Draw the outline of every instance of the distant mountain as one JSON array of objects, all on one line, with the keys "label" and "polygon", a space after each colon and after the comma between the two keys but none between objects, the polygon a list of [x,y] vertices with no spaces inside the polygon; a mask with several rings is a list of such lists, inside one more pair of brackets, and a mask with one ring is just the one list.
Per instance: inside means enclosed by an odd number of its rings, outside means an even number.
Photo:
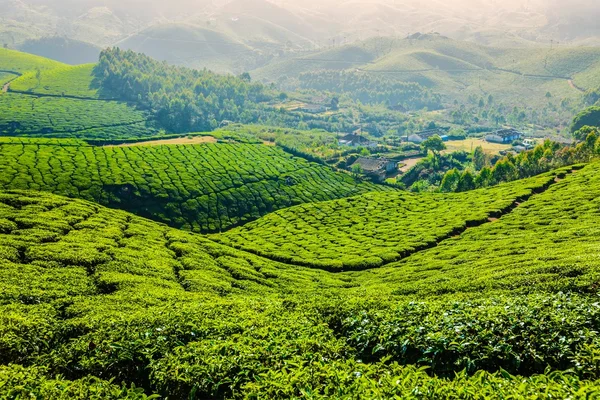
[{"label": "distant mountain", "polygon": [[38,39],[30,39],[18,46],[18,50],[37,55],[72,65],[91,63],[97,62],[101,49],[93,44],[60,37],[50,37]]},{"label": "distant mountain", "polygon": [[454,40],[437,34],[414,34],[405,39],[377,38],[297,56],[291,56],[251,72],[255,79],[277,83],[287,90],[312,88],[310,82],[320,82],[332,71],[360,74],[366,77],[382,77],[399,82],[414,82],[443,95],[446,104],[451,104],[456,100],[465,103],[473,99],[486,98],[491,95],[500,102],[521,107],[544,106],[548,104],[547,93],[561,99],[578,100],[584,90],[597,88],[600,75],[600,47],[575,47],[542,45],[514,48],[484,46],[465,41]]},{"label": "distant mountain", "polygon": [[[156,0],[0,0],[0,41],[15,49],[25,41],[51,35],[71,38],[104,47],[117,44],[148,53],[155,57],[189,66],[211,68],[229,72],[255,68],[297,53],[361,42],[370,38],[385,37],[404,38],[417,32],[436,33],[458,40],[464,40],[495,47],[527,47],[553,43],[587,45],[600,43],[600,28],[597,23],[600,12],[592,0],[575,0],[566,5],[562,0],[433,0],[426,2],[419,0],[279,0],[174,0],[167,3]],[[212,40],[213,35],[224,47],[189,45],[193,42]],[[237,47],[239,51],[231,52],[231,46]]]}]

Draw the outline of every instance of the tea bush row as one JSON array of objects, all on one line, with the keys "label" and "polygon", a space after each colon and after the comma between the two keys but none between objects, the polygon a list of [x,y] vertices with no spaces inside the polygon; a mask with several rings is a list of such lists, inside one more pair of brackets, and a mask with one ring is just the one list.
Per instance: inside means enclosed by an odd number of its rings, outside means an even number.
[{"label": "tea bush row", "polygon": [[0,145],[0,187],[11,189],[23,189],[42,190],[98,202],[102,204],[124,209],[177,227],[198,231],[218,231],[259,217],[272,211],[302,203],[345,197],[374,190],[392,190],[386,187],[357,182],[350,175],[335,172],[330,168],[294,157],[276,148],[262,145],[221,143],[196,145],[121,147],[61,146],[46,145],[35,141],[2,141]]},{"label": "tea bush row", "polygon": [[[399,296],[403,272],[411,273],[405,259],[402,267],[347,273],[334,273],[278,263],[215,243],[199,236],[91,203],[35,192],[9,191],[0,194],[0,394],[39,393],[56,398],[80,389],[83,396],[138,397],[154,393],[171,398],[287,398],[304,396],[346,398],[358,395],[369,398],[485,398],[500,394],[519,397],[552,395],[580,398],[597,394],[600,315],[596,290],[574,294],[560,294],[567,287],[547,286],[530,275],[525,295],[519,287],[494,290],[495,276],[487,274],[484,268],[463,265],[460,280],[455,276],[455,293],[434,297],[426,266],[419,267],[423,275],[406,276],[415,284],[424,279],[421,291]],[[595,187],[596,165],[562,180],[522,205],[539,214],[537,202],[547,205],[545,198],[587,205],[591,217],[598,208],[581,187]],[[545,246],[548,279],[559,280],[570,269],[558,266],[566,257],[560,248]],[[479,253],[481,265],[511,261],[511,253]],[[598,262],[590,248],[586,267],[591,274],[578,276],[592,287]],[[597,237],[597,232],[585,229],[568,244],[575,249]],[[504,219],[472,229],[454,242],[504,221]],[[508,225],[502,234],[507,237],[518,236],[522,228]],[[517,263],[503,270],[523,273]],[[441,268],[456,268],[450,257]],[[573,199],[564,199],[561,191],[573,185],[566,194]],[[422,254],[445,248],[443,244]],[[479,286],[486,277],[489,287]]]},{"label": "tea bush row", "polygon": [[597,222],[600,212],[600,177],[597,172],[599,164],[597,162],[569,175],[563,180],[553,185],[545,192],[535,196],[499,220],[467,231],[457,238],[452,238],[429,250],[417,253],[410,257],[380,270],[372,271],[371,278],[374,288],[387,284],[397,294],[426,296],[434,294],[474,292],[489,290],[507,290],[524,293],[534,290],[566,291],[584,293],[597,293],[599,279],[597,238],[600,232]]},{"label": "tea bush row", "polygon": [[35,136],[97,138],[109,138],[150,136],[157,131],[153,126],[152,120],[148,114],[127,105],[127,103],[50,97],[38,97],[13,93],[5,93],[0,95],[0,107],[3,111],[0,115],[0,134],[7,136]]},{"label": "tea bush row", "polygon": [[461,233],[467,227],[487,222],[489,217],[497,217],[510,209],[517,200],[527,198],[536,190],[542,189],[553,183],[555,175],[551,173],[527,180],[486,189],[457,194],[424,193],[417,195],[405,192],[379,193],[369,193],[361,196],[320,203],[306,204],[278,211],[221,235],[215,235],[215,240],[278,260],[329,269],[361,269],[380,266],[401,259],[420,249],[436,245],[439,241]]},{"label": "tea bush row", "polygon": [[95,83],[92,73],[94,64],[86,64],[88,65],[68,66],[42,71],[39,75],[34,71],[28,72],[12,82],[10,86],[10,91],[34,93],[40,95],[63,96],[76,97],[84,99],[95,99],[102,98],[99,91],[99,85]]}]

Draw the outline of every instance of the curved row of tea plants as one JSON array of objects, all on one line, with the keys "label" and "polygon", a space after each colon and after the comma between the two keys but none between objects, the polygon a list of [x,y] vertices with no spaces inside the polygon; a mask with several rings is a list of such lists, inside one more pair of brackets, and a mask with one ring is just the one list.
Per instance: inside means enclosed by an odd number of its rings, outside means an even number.
[{"label": "curved row of tea plants", "polygon": [[570,174],[543,193],[535,196],[499,220],[467,231],[459,237],[449,239],[432,249],[417,253],[406,259],[377,270],[373,270],[366,285],[380,288],[387,285],[391,291],[400,294],[425,296],[435,294],[462,292],[479,292],[492,289],[530,292],[532,288],[555,291],[586,293],[597,293],[600,281],[598,241],[600,228],[597,222],[600,215],[600,175],[598,171],[600,164],[596,162]]},{"label": "curved row of tea plants", "polygon": [[288,154],[279,149],[259,144],[212,144],[169,146],[114,147],[66,146],[47,144],[33,140],[6,139],[0,142],[0,188],[41,190],[94,201],[117,208],[121,208],[187,230],[214,232],[257,218],[272,211],[302,203],[334,199],[377,190],[394,190],[383,186],[358,182],[348,175]]},{"label": "curved row of tea plants", "polygon": [[[547,286],[532,278],[527,286],[528,296],[509,290],[496,292],[480,287],[482,268],[465,268],[457,290],[468,292],[471,284],[478,294],[457,294],[428,299],[425,290],[411,297],[388,294],[401,285],[390,278],[394,272],[387,268],[386,278],[375,282],[380,270],[337,274],[278,263],[214,243],[201,236],[180,231],[119,211],[42,192],[0,192],[0,397],[39,395],[44,398],[86,397],[139,398],[155,393],[168,398],[265,398],[284,399],[311,395],[316,398],[457,398],[487,396],[582,398],[598,395],[600,340],[600,310],[596,293],[560,294],[565,287]],[[599,179],[593,167],[557,183],[550,190],[530,200],[533,205],[552,191],[556,202],[586,203],[589,196],[581,191],[582,185],[593,186]],[[597,253],[588,248],[587,275],[579,276],[592,286],[599,271]],[[568,243],[573,249],[597,237],[597,230],[583,230]],[[493,263],[498,257],[510,262],[511,254],[479,253],[481,263]],[[559,248],[545,247],[546,258],[571,262]],[[521,226],[506,226],[505,236],[517,236]],[[546,273],[560,281],[564,265]],[[572,200],[562,198],[561,191],[573,184]],[[599,208],[591,203],[585,219]],[[446,269],[455,267],[451,258],[445,259]],[[476,232],[487,228],[488,224],[469,231]],[[487,275],[490,284],[498,277]]]},{"label": "curved row of tea plants", "polygon": [[517,200],[522,201],[536,191],[542,190],[554,182],[555,172],[510,184],[458,194],[423,193],[417,195],[405,192],[373,193],[327,202],[306,204],[278,211],[221,235],[215,235],[214,239],[226,244],[281,261],[333,270],[374,268],[398,260],[422,249],[434,246],[442,240],[459,234],[469,227],[486,223],[490,217],[498,217],[511,209]]},{"label": "curved row of tea plants", "polygon": [[85,99],[97,99],[102,98],[99,89],[99,84],[94,81],[93,72],[94,64],[85,64],[87,65],[69,66],[40,71],[39,75],[36,71],[27,72],[11,83],[10,90],[14,92],[19,92],[34,93],[39,95],[58,96],[75,97]]},{"label": "curved row of tea plants", "polygon": [[9,136],[35,136],[97,138],[105,138],[138,137],[149,136],[157,132],[148,113],[130,107],[126,103],[54,97],[39,97],[10,92],[0,94],[0,135]]},{"label": "curved row of tea plants", "polygon": [[8,49],[0,48],[0,70],[5,71],[12,71],[21,74],[38,69],[41,71],[56,68],[67,66],[65,64],[46,58],[26,53]]}]

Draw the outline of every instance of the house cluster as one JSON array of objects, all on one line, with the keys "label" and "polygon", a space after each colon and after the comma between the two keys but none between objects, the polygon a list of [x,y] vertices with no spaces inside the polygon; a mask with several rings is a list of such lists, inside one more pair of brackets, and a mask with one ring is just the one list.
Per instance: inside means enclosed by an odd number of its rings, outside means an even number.
[{"label": "house cluster", "polygon": [[431,137],[436,136],[440,136],[443,141],[448,141],[449,139],[447,132],[447,128],[434,128],[436,129],[431,129],[409,135],[407,139],[408,142],[416,144],[420,144],[422,143]]},{"label": "house cluster", "polygon": [[351,167],[353,170],[356,166],[360,166],[361,171],[366,175],[377,181],[383,181],[389,173],[396,171],[398,168],[398,162],[389,159],[383,158],[375,158],[359,157],[354,163]]},{"label": "house cluster", "polygon": [[510,128],[508,129],[501,129],[487,135],[486,137],[486,141],[494,143],[509,144],[513,142],[522,138],[523,137],[523,133],[516,130],[517,129]]}]

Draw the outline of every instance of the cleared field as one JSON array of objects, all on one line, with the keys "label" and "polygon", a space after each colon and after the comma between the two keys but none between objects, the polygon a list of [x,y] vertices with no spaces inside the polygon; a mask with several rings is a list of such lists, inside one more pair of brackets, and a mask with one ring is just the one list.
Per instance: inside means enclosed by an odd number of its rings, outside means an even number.
[{"label": "cleared field", "polygon": [[453,141],[449,141],[445,143],[447,148],[443,153],[449,153],[458,151],[462,151],[471,152],[479,146],[483,148],[484,152],[491,154],[499,154],[500,151],[509,149],[513,146],[509,145],[488,142],[482,139],[467,139],[465,140]]},{"label": "cleared field", "polygon": [[186,137],[170,139],[157,140],[153,140],[141,142],[133,143],[127,143],[116,145],[108,145],[104,147],[130,147],[149,146],[172,145],[187,145],[209,143],[217,143],[217,138],[210,136],[195,136],[193,137]]}]

